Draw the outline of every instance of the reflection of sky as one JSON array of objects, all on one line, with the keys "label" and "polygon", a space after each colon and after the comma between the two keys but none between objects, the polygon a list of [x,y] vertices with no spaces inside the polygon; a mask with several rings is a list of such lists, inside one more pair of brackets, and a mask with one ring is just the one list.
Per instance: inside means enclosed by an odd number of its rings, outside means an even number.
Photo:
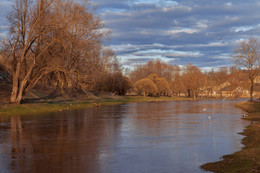
[{"label": "reflection of sky", "polygon": [[[107,27],[113,30],[111,38],[108,44],[113,48],[121,59],[122,63],[125,67],[130,67],[136,64],[141,64],[152,59],[158,58],[170,63],[180,65],[191,63],[200,67],[206,68],[224,66],[233,64],[229,58],[235,46],[239,41],[253,36],[258,38],[260,33],[260,19],[259,12],[260,4],[258,0],[219,0],[215,1],[203,0],[130,0],[92,0],[92,4],[98,7],[95,13],[101,17]],[[0,34],[4,36],[5,28],[7,24],[4,18],[10,8],[10,1],[6,0],[0,0]]]},{"label": "reflection of sky", "polygon": [[[100,158],[101,165],[109,172],[198,172],[202,172],[199,168],[203,163],[217,161],[223,155],[232,153],[238,150],[243,146],[240,143],[242,136],[237,134],[249,123],[240,119],[241,111],[233,107],[229,102],[215,101],[210,102],[202,101],[194,102],[186,101],[181,102],[157,103],[141,103],[123,106],[127,110],[120,129],[120,133],[117,133],[116,141],[113,141],[115,145],[109,148],[99,150],[106,158]],[[210,114],[211,118],[207,118]]]}]

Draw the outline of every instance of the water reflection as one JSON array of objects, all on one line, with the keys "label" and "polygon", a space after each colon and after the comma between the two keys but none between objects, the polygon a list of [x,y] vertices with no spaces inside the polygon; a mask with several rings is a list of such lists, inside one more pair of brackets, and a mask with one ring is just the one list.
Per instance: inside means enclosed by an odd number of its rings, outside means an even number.
[{"label": "water reflection", "polygon": [[202,172],[199,168],[200,165],[206,162],[219,160],[220,156],[231,153],[240,149],[241,147],[240,141],[243,136],[237,135],[249,122],[241,120],[240,116],[243,112],[232,107],[235,101],[224,101],[213,100],[211,101],[185,101],[150,103],[140,103],[121,105],[103,107],[96,109],[89,109],[47,114],[43,115],[21,116],[1,117],[0,122],[0,172],[68,172],[118,173],[143,172]]}]

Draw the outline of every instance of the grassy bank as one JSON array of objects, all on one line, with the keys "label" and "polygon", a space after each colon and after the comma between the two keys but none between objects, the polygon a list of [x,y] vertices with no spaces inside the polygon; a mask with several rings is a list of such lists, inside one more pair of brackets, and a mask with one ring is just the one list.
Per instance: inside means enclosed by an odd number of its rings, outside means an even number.
[{"label": "grassy bank", "polygon": [[248,116],[242,118],[252,121],[252,124],[247,127],[241,134],[245,136],[242,141],[243,146],[242,150],[230,155],[223,156],[223,160],[218,162],[212,163],[208,163],[204,165],[201,166],[202,169],[209,171],[216,172],[231,173],[260,172],[260,121],[259,123],[260,117],[260,103],[258,102],[244,102],[236,105],[236,107],[240,108],[248,112]]},{"label": "grassy bank", "polygon": [[110,105],[127,103],[136,102],[140,102],[161,101],[186,100],[188,100],[188,98],[176,97],[154,97],[132,96],[100,96],[98,97],[93,98],[78,100],[71,100],[67,99],[59,100],[43,100],[35,102],[31,102],[19,105],[15,104],[10,104],[6,103],[0,105],[0,116],[3,115],[17,115],[36,114],[50,112],[54,112],[63,111],[71,109],[80,109],[90,107],[100,107],[104,105]]}]

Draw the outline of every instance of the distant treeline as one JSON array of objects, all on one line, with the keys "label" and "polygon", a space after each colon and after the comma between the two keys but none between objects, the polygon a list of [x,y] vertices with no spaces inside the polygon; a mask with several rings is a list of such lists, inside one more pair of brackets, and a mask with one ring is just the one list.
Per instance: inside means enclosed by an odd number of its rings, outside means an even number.
[{"label": "distant treeline", "polygon": [[[222,97],[221,89],[232,92],[232,96],[239,96],[244,90],[248,89],[248,79],[246,71],[233,67],[229,68],[223,67],[207,72],[203,72],[197,67],[193,65],[189,64],[181,68],[180,66],[176,65],[171,65],[166,63],[159,60],[156,60],[145,63],[147,64],[141,66],[137,66],[135,70],[130,73],[130,77],[132,84],[134,84],[135,91],[139,94],[158,95],[165,95],[186,96],[195,98],[200,95],[200,96],[209,97],[215,96]],[[239,87],[241,90],[234,91]]]}]

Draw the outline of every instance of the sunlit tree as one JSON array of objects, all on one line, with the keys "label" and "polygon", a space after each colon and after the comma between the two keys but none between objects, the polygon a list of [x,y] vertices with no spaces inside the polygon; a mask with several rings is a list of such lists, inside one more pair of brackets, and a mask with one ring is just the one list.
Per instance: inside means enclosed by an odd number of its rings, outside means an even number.
[{"label": "sunlit tree", "polygon": [[144,94],[144,96],[148,95],[155,96],[157,94],[158,90],[156,85],[151,79],[147,78],[143,78],[136,82],[134,86],[135,86],[135,88],[139,94],[142,93]]},{"label": "sunlit tree", "polygon": [[186,66],[183,73],[182,78],[184,85],[185,86],[188,93],[188,95],[190,98],[193,94],[193,98],[196,99],[196,97],[198,94],[200,89],[204,86],[205,82],[205,77],[203,73],[201,72],[199,68],[193,65],[189,64],[190,65],[186,65]]},{"label": "sunlit tree", "polygon": [[247,70],[248,75],[250,82],[250,99],[252,102],[253,98],[254,86],[254,81],[256,77],[259,73],[260,68],[259,67],[260,56],[259,55],[259,44],[258,40],[254,38],[250,38],[250,39],[246,41],[242,41],[238,47],[234,49],[234,51],[233,58],[237,66],[244,68]]},{"label": "sunlit tree", "polygon": [[170,87],[168,83],[165,78],[156,78],[155,81],[155,83],[158,89],[158,93],[160,96],[165,95],[163,96],[167,95],[168,96],[172,94]]},{"label": "sunlit tree", "polygon": [[13,7],[8,18],[10,25],[9,29],[8,40],[4,45],[4,57],[7,61],[6,64],[11,70],[13,80],[12,87],[11,102],[16,103],[21,103],[24,94],[32,88],[42,80],[41,84],[46,84],[43,80],[46,76],[46,81],[51,80],[55,86],[62,89],[79,87],[85,90],[91,83],[93,75],[98,70],[99,64],[99,57],[102,41],[105,33],[101,30],[103,26],[99,18],[94,16],[85,5],[72,0],[15,0]]}]

